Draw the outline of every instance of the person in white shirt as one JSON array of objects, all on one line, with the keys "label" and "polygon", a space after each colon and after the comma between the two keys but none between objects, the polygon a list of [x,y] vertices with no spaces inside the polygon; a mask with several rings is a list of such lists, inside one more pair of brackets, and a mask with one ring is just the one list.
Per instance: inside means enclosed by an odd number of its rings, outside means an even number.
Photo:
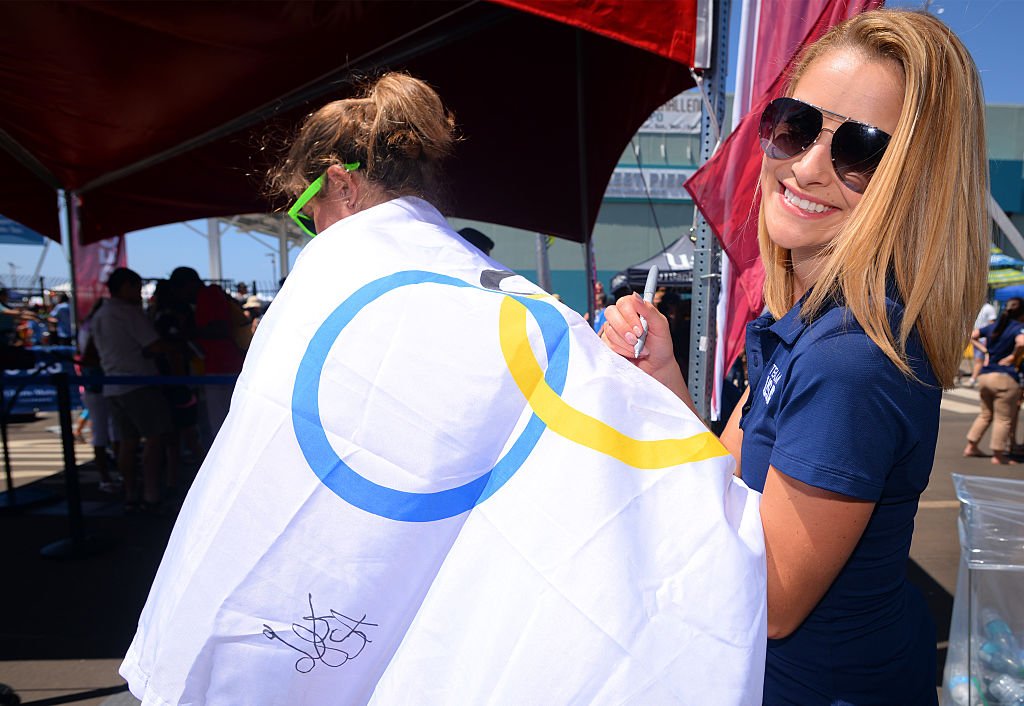
[{"label": "person in white shirt", "polygon": [[[158,386],[135,383],[127,384],[104,384],[103,393],[108,399],[115,424],[121,436],[118,465],[124,479],[126,511],[132,512],[157,508],[160,500],[159,473],[164,447],[164,438],[173,428],[168,402]],[[127,268],[118,268],[111,273],[107,283],[111,296],[109,302],[97,311],[92,321],[92,334],[104,374],[108,376],[157,376],[159,372],[153,358],[160,350],[161,345],[158,333],[143,311],[141,294],[142,280],[137,273]],[[134,462],[140,441],[144,442],[142,491],[140,499],[136,485]]]},{"label": "person in white shirt", "polygon": [[[987,352],[985,345],[980,343],[978,339],[972,337],[971,344],[973,348],[973,362],[972,373],[968,383],[970,387],[975,387],[977,383],[977,379],[981,369],[985,363]],[[997,315],[997,311],[993,304],[985,302],[982,306],[974,325],[974,329],[978,330],[995,322]]]}]

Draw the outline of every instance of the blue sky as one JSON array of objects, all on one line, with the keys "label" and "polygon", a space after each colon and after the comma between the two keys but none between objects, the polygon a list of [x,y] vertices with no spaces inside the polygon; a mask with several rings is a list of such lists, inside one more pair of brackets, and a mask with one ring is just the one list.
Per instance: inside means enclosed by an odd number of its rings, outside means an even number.
[{"label": "blue sky", "polygon": [[[983,80],[987,103],[1012,104],[1024,104],[1024,80],[1020,74],[1022,32],[1024,28],[1024,0],[932,0],[929,9],[954,30],[972,54]],[[919,8],[926,4],[919,0],[889,0],[885,6],[896,8]]]},{"label": "blue sky", "polygon": [[[1024,104],[1024,79],[1020,76],[1022,32],[1024,28],[1024,0],[931,0],[929,9],[953,29],[972,53],[983,79],[987,103]],[[176,265],[192,266],[205,278],[209,273],[205,221],[196,221],[190,227],[178,224],[129,233],[127,240],[129,265],[145,277],[164,277]],[[223,276],[230,279],[276,281],[276,241],[229,230],[222,237]],[[43,251],[41,247],[0,245],[0,277],[5,283],[9,274],[27,275],[35,271]],[[43,259],[41,274],[47,277],[67,278],[67,265],[60,247],[51,243]],[[920,8],[926,4],[923,0],[889,0],[887,7]],[[738,10],[732,18],[730,48],[735,51],[739,23]],[[739,9],[739,0],[733,0],[734,11]],[[298,251],[292,250],[292,261]],[[733,54],[730,65],[736,61]]]}]

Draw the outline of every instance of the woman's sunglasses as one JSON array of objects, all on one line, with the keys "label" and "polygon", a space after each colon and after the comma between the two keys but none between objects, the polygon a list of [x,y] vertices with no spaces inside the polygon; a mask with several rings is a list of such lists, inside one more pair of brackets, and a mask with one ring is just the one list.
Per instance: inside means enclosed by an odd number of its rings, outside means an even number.
[{"label": "woman's sunglasses", "polygon": [[[316,196],[323,187],[326,175],[326,171],[307,187],[288,211],[288,214],[302,231],[311,238],[317,236],[314,219],[301,211],[315,195]],[[361,166],[360,162],[352,162],[339,165],[347,172],[358,170]]]},{"label": "woman's sunglasses", "polygon": [[[761,116],[759,128],[760,145],[765,154],[772,159],[790,159],[810,148],[817,140],[822,131],[832,132],[831,159],[836,175],[845,186],[856,193],[863,193],[880,162],[890,139],[890,135],[877,128],[793,98],[781,97],[768,104]],[[843,123],[837,129],[823,128],[825,116]]]}]

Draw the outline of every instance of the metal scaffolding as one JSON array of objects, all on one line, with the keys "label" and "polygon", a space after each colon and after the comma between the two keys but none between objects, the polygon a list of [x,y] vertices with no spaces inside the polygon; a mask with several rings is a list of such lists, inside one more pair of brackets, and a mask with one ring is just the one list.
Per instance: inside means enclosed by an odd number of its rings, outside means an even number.
[{"label": "metal scaffolding", "polygon": [[[715,373],[715,351],[717,339],[716,311],[721,289],[721,250],[716,238],[702,215],[696,211],[695,224],[695,244],[693,270],[691,327],[688,386],[698,413],[706,422],[711,419],[713,386]],[[728,45],[730,0],[714,2],[698,2],[698,11],[713,28],[709,65],[703,72],[699,85],[705,97],[701,126],[701,150],[700,163],[704,164],[712,155],[720,139],[720,127],[724,122],[726,98],[725,90],[728,67]]]}]

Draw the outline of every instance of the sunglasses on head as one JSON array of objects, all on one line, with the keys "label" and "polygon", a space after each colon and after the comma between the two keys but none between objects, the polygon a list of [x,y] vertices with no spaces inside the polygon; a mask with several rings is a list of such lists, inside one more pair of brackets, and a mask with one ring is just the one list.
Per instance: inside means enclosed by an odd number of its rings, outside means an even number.
[{"label": "sunglasses on head", "polygon": [[[323,187],[326,175],[326,171],[307,187],[288,211],[288,214],[301,230],[311,238],[317,235],[314,221],[312,217],[302,212],[303,208],[316,196]],[[347,172],[351,172],[360,168],[361,162],[345,163],[339,165]]]},{"label": "sunglasses on head", "polygon": [[[764,153],[771,159],[790,159],[810,148],[817,140],[822,131],[832,132],[831,159],[834,170],[841,183],[856,193],[863,193],[881,160],[891,136],[877,128],[790,97],[783,97],[773,100],[763,111],[759,126],[760,145]],[[825,116],[843,123],[833,130],[823,127]]]}]

